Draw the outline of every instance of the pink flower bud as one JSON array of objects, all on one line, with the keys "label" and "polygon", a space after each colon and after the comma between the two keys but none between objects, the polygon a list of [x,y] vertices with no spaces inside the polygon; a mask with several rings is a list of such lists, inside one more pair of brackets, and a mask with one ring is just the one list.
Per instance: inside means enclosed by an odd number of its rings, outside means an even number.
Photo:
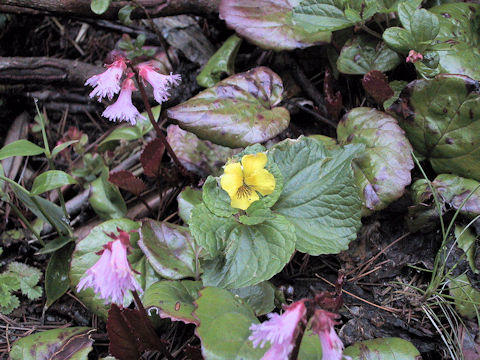
[{"label": "pink flower bud", "polygon": [[170,96],[169,91],[171,86],[179,84],[181,80],[181,76],[178,74],[173,75],[172,73],[169,75],[165,75],[161,74],[155,70],[151,63],[147,62],[138,65],[139,74],[143,80],[148,82],[153,88],[153,92],[155,100],[159,103],[167,101],[169,96]]},{"label": "pink flower bud", "polygon": [[106,65],[107,69],[106,71],[100,74],[92,76],[85,82],[85,86],[89,85],[95,88],[89,95],[91,99],[97,95],[100,102],[103,97],[107,97],[110,101],[116,93],[120,90],[120,80],[124,71],[126,68],[125,58],[120,57],[110,65]]},{"label": "pink flower bud", "polygon": [[107,243],[96,255],[101,255],[99,260],[89,269],[77,285],[77,293],[89,287],[93,288],[94,292],[107,303],[109,301],[122,306],[125,294],[128,290],[132,290],[143,291],[134,277],[134,273],[128,261],[127,256],[129,248],[129,240],[130,236],[127,232],[117,229],[120,235],[116,236],[112,233],[107,235],[114,240]]},{"label": "pink flower bud", "polygon": [[112,121],[127,121],[134,125],[136,124],[137,119],[141,119],[145,120],[145,117],[141,115],[137,109],[132,103],[131,95],[133,90],[136,90],[133,80],[129,78],[133,75],[129,73],[129,77],[123,81],[121,90],[117,100],[114,104],[108,106],[105,110],[102,115]]},{"label": "pink flower bud", "polygon": [[341,360],[343,355],[343,343],[336,333],[334,327],[335,323],[334,319],[338,317],[338,315],[321,309],[317,309],[314,314],[312,324],[312,331],[319,336],[322,346],[322,360]]},{"label": "pink flower bud", "polygon": [[304,319],[306,312],[306,308],[303,300],[294,303],[289,306],[282,315],[274,313],[268,314],[269,320],[260,324],[253,324],[249,327],[252,333],[248,340],[253,341],[253,346],[263,348],[268,340],[272,345],[262,358],[262,360],[272,360],[287,359],[294,347],[297,331],[297,325]]},{"label": "pink flower bud", "polygon": [[418,53],[414,50],[410,50],[409,53],[408,57],[406,58],[406,62],[416,63],[417,62],[423,60],[423,55],[420,53]]}]

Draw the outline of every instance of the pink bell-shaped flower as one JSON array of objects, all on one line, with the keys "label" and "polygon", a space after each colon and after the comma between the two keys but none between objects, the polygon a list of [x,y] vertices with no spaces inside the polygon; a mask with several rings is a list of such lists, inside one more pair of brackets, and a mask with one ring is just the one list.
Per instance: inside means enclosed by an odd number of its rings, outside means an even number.
[{"label": "pink bell-shaped flower", "polygon": [[416,63],[417,62],[423,60],[423,58],[424,58],[422,54],[417,52],[414,50],[410,50],[408,55],[406,59],[406,62]]},{"label": "pink bell-shaped flower", "polygon": [[108,68],[106,71],[100,74],[92,76],[85,82],[85,86],[89,85],[95,88],[89,95],[91,99],[97,95],[100,102],[103,97],[107,97],[110,101],[116,93],[120,90],[120,80],[126,67],[125,59],[122,57],[118,57],[113,63],[109,65],[104,65]]},{"label": "pink bell-shaped flower", "polygon": [[153,65],[149,62],[145,62],[138,65],[137,66],[140,76],[143,80],[148,82],[153,88],[153,92],[155,100],[159,103],[162,103],[168,100],[169,95],[169,91],[171,86],[179,84],[181,80],[181,76],[177,74],[164,75],[156,71]]},{"label": "pink bell-shaped flower", "polygon": [[287,307],[284,313],[281,315],[274,313],[268,314],[269,320],[260,324],[252,324],[250,327],[251,333],[249,340],[253,342],[253,346],[263,348],[268,341],[272,344],[269,350],[263,355],[262,360],[287,360],[289,355],[294,347],[295,341],[297,334],[297,325],[304,319],[306,312],[306,308],[303,300],[294,303]]},{"label": "pink bell-shaped flower", "polygon": [[313,315],[312,327],[312,331],[319,336],[322,347],[322,360],[342,360],[344,346],[341,340],[338,336],[334,328],[335,323],[334,319],[338,317],[338,315],[318,308]]},{"label": "pink bell-shaped flower", "polygon": [[137,120],[141,119],[145,120],[145,117],[141,115],[137,109],[132,103],[132,98],[131,100],[132,93],[136,88],[134,83],[131,78],[133,75],[131,72],[122,84],[122,88],[118,97],[115,103],[108,106],[105,110],[102,115],[112,121],[127,121],[134,125],[135,125]]},{"label": "pink bell-shaped flower", "polygon": [[110,301],[122,306],[126,292],[130,290],[142,291],[141,287],[134,277],[134,273],[127,259],[130,243],[130,234],[117,228],[119,233],[118,237],[112,233],[107,235],[114,240],[104,245],[102,250],[96,254],[101,255],[99,260],[89,269],[77,285],[77,293],[89,287],[93,288],[95,293],[106,302]]}]

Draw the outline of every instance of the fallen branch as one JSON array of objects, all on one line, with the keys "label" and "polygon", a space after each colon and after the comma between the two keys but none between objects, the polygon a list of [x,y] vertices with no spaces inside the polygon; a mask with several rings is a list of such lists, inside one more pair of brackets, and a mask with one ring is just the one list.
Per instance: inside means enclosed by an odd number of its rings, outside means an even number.
[{"label": "fallen branch", "polygon": [[[118,12],[122,7],[131,3],[131,1],[113,1],[106,12],[100,15],[96,15],[91,11],[90,4],[91,0],[2,0],[0,7],[0,12],[16,13],[17,14],[24,12],[30,14],[51,13],[70,16],[109,19],[117,19]],[[147,10],[150,17],[156,17],[169,16],[183,14],[193,14],[203,16],[208,16],[218,13],[218,9],[220,0],[137,0]],[[131,18],[145,18],[146,15],[143,9],[137,8],[132,13]]]}]

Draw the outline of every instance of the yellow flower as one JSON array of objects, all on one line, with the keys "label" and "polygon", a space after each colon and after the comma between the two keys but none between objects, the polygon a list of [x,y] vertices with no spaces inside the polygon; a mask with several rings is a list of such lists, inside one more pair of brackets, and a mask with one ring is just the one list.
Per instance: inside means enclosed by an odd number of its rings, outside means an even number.
[{"label": "yellow flower", "polygon": [[243,156],[241,162],[226,164],[224,172],[221,178],[221,186],[229,195],[231,199],[231,207],[245,210],[255,201],[259,200],[259,196],[257,192],[264,196],[271,194],[275,188],[275,179],[273,175],[264,168],[268,160],[265,153],[258,153]]}]

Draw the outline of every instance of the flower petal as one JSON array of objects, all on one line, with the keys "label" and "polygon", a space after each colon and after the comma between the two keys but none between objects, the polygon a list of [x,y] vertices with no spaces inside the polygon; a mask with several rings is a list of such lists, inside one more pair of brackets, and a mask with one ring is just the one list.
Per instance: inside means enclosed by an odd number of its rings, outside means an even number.
[{"label": "flower petal", "polygon": [[254,190],[260,192],[264,196],[271,194],[274,191],[276,183],[274,176],[269,172],[265,169],[260,169],[251,174],[250,172],[249,176],[245,176],[245,183],[249,186]]},{"label": "flower petal", "polygon": [[241,161],[243,166],[243,170],[245,177],[247,177],[259,170],[263,169],[267,163],[268,159],[266,154],[264,153],[259,153],[255,154],[250,154],[243,156]]},{"label": "flower petal", "polygon": [[243,184],[243,173],[242,168],[240,163],[232,163],[225,166],[224,174],[222,176],[220,182],[222,189],[228,193],[231,199],[236,194],[238,190]]},{"label": "flower petal", "polygon": [[255,201],[259,200],[259,198],[258,194],[254,191],[249,191],[251,192],[247,195],[249,196],[238,196],[236,192],[231,198],[231,206],[234,208],[245,210]]}]

